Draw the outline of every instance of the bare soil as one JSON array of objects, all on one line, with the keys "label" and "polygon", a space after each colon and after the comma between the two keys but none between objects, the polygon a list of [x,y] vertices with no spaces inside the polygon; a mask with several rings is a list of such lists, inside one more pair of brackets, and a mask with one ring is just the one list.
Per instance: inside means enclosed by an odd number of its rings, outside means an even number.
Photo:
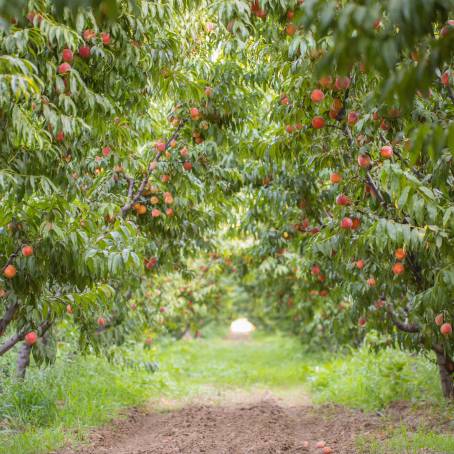
[{"label": "bare soil", "polygon": [[383,428],[383,418],[378,415],[371,415],[334,405],[312,406],[302,388],[282,394],[265,390],[231,391],[215,395],[207,389],[207,398],[201,397],[195,402],[179,402],[163,400],[152,402],[147,409],[132,409],[126,417],[92,434],[90,444],[75,450],[68,448],[58,454],[197,454],[201,453],[218,454],[239,454],[322,453],[321,449],[315,447],[316,442],[323,440],[335,453],[356,454],[355,439],[359,434],[379,436]]}]

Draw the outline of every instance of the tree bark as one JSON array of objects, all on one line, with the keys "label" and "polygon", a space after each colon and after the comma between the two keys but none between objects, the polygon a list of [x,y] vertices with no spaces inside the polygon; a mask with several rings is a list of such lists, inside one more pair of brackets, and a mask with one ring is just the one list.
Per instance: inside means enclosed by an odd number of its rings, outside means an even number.
[{"label": "tree bark", "polygon": [[4,316],[0,321],[0,336],[2,336],[5,332],[7,327],[12,320],[16,313],[19,308],[19,306],[17,302],[13,302],[7,309]]},{"label": "tree bark", "polygon": [[30,363],[30,356],[32,348],[33,347],[27,344],[25,342],[21,347],[18,354],[17,365],[17,369],[16,373],[18,380],[22,380],[25,378],[26,370]]},{"label": "tree bark", "polygon": [[435,350],[440,377],[441,385],[444,398],[454,399],[454,379],[453,381],[454,364],[450,358],[442,351]]}]

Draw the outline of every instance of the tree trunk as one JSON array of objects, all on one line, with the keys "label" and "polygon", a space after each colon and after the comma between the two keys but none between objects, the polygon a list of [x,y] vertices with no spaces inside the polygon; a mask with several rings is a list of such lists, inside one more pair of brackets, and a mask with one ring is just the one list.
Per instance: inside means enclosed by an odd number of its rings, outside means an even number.
[{"label": "tree trunk", "polygon": [[17,362],[17,370],[16,374],[18,379],[21,380],[25,379],[26,370],[30,363],[30,357],[32,346],[28,346],[25,342],[21,347],[19,351]]},{"label": "tree trunk", "polygon": [[443,352],[436,351],[437,361],[439,370],[442,389],[443,394],[445,398],[454,399],[454,382],[453,380],[454,364],[449,357],[447,357]]}]

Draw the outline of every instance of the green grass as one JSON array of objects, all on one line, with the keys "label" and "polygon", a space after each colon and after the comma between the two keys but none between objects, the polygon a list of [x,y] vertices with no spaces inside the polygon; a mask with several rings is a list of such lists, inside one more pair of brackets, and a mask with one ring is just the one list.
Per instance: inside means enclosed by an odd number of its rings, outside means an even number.
[{"label": "green grass", "polygon": [[220,339],[214,339],[191,342],[182,342],[171,345],[158,355],[158,359],[162,366],[161,373],[167,375],[169,388],[167,392],[174,396],[181,395],[196,394],[207,385],[217,388],[234,387],[248,388],[252,386],[275,387],[289,387],[301,385],[305,380],[309,364],[316,364],[316,359],[303,354],[300,344],[294,339],[276,336],[258,338],[252,342],[233,342]]},{"label": "green grass", "polygon": [[392,433],[389,439],[380,441],[364,437],[359,437],[357,441],[357,446],[361,453],[368,454],[414,454],[422,450],[430,450],[431,453],[442,454],[450,454],[454,453],[454,436],[445,434],[438,434],[430,431],[428,432],[420,430],[416,432],[409,432],[405,425],[396,430]]},{"label": "green grass", "polygon": [[66,442],[81,439],[91,427],[103,424],[117,414],[119,409],[143,403],[147,399],[159,389],[159,381],[154,382],[152,377],[147,373],[113,367],[103,359],[90,357],[62,361],[55,367],[43,370],[31,368],[24,384],[2,381],[3,392],[0,403],[0,454],[37,454],[46,453],[61,446]]},{"label": "green grass", "polygon": [[[255,335],[253,342],[228,342],[218,336],[200,340],[175,342],[164,340],[150,350],[143,350],[142,346],[131,344],[124,354],[127,359],[134,358],[135,364],[157,361],[160,365],[159,371],[153,374],[144,369],[129,369],[92,356],[72,359],[63,349],[56,366],[42,370],[32,366],[25,382],[19,384],[4,378],[0,383],[0,454],[43,454],[56,449],[69,442],[84,440],[90,428],[98,426],[117,416],[120,409],[146,403],[150,399],[169,398],[178,402],[219,390],[260,388],[304,391],[301,387],[310,392],[315,402],[334,402],[348,406],[370,410],[382,409],[395,400],[410,400],[416,402],[440,403],[440,391],[435,368],[427,359],[392,349],[384,350],[376,354],[365,348],[340,356],[329,353],[317,354],[306,354],[297,339],[280,335],[268,336]],[[372,440],[358,439],[358,446],[370,446],[376,453],[415,452],[421,447],[431,448],[435,452],[454,453],[452,437],[421,431],[415,434],[407,433],[404,427],[392,434],[386,445]],[[0,364],[0,369],[7,370],[6,364]]]},{"label": "green grass", "polygon": [[420,356],[412,356],[406,352],[390,348],[374,353],[366,346],[347,355],[335,357],[328,361],[325,359],[309,378],[309,382],[314,395],[314,399],[318,402],[333,402],[347,406],[372,411],[383,409],[393,401],[404,400],[415,402],[426,401],[434,403],[442,401],[441,391],[438,379],[438,373],[435,365],[427,359]]}]

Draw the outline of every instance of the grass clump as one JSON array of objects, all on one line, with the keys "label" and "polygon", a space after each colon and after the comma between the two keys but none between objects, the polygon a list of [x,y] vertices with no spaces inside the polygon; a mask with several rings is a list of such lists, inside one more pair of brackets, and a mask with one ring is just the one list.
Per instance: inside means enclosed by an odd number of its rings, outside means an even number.
[{"label": "grass clump", "polygon": [[425,401],[438,402],[442,400],[441,391],[438,381],[436,366],[426,358],[396,349],[389,348],[376,352],[365,346],[358,350],[353,351],[349,354],[336,357],[330,361],[325,361],[315,368],[309,378],[310,386],[317,402],[333,402],[347,406],[372,411],[383,409],[394,401],[407,400],[412,402]]}]

